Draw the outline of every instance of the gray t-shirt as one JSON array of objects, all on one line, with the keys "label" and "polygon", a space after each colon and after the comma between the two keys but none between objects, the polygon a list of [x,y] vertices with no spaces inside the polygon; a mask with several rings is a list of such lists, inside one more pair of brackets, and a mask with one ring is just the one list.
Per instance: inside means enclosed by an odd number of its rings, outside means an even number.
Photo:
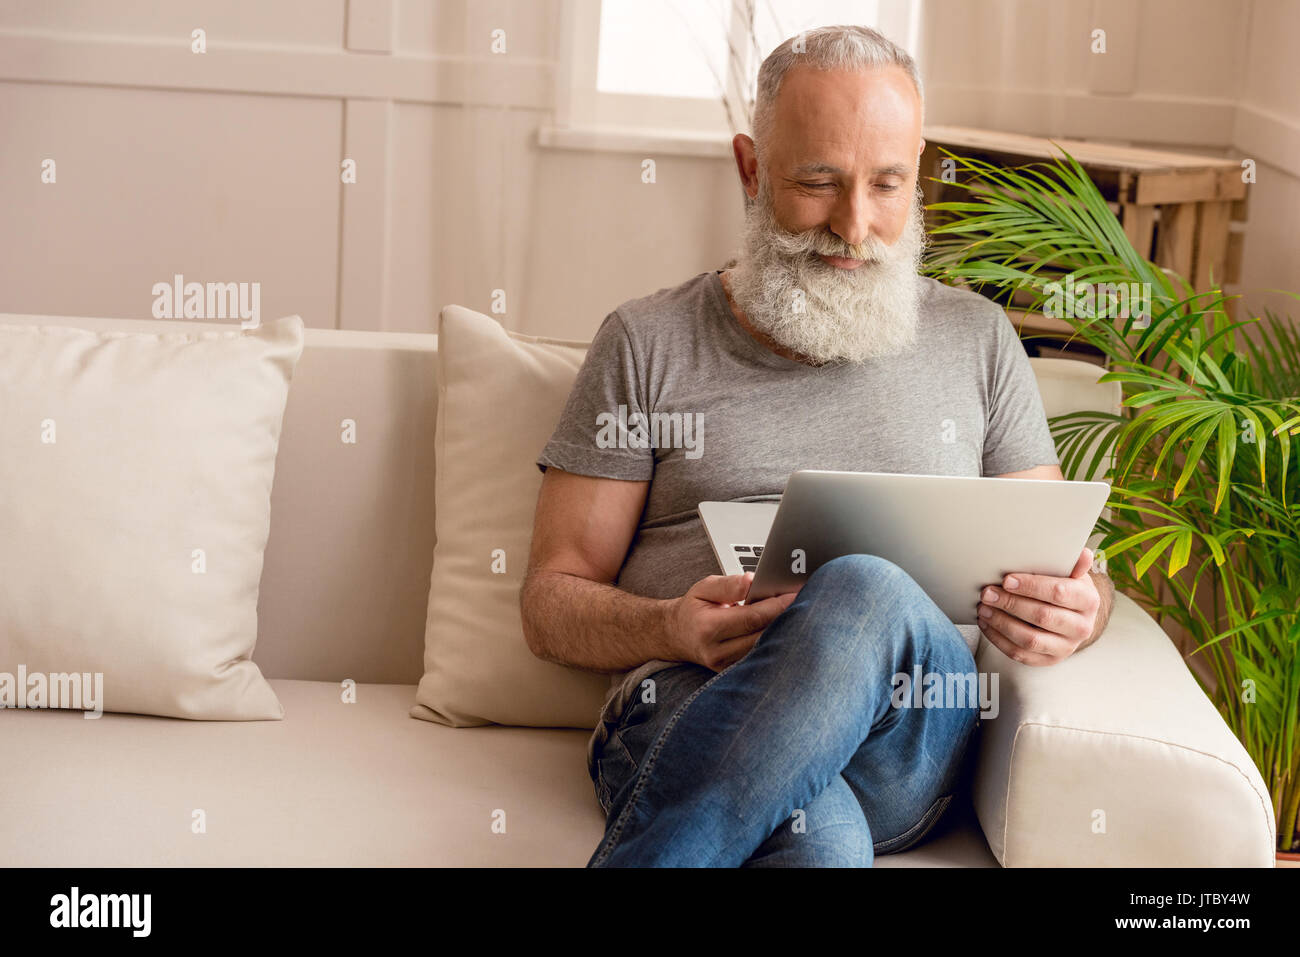
[{"label": "gray t-shirt", "polygon": [[[626,303],[607,316],[595,336],[554,433],[536,463],[583,475],[650,482],[645,508],[616,584],[628,592],[657,599],[681,596],[699,579],[721,572],[696,510],[699,501],[778,500],[792,471],[813,469],[969,476],[996,475],[1059,462],[1027,355],[1002,308],[981,296],[917,276],[922,286],[917,344],[903,355],[816,367],[781,357],[764,347],[738,324],[727,302],[718,272],[705,272],[684,283]],[[615,721],[642,680],[671,662],[652,661],[614,679],[588,758],[604,743],[604,720]],[[962,632],[973,645],[979,641],[974,628]]]}]

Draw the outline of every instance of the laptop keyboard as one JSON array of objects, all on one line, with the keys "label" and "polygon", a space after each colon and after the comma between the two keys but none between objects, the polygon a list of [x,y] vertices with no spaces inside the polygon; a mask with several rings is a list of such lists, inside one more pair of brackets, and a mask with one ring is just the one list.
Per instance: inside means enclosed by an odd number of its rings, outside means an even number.
[{"label": "laptop keyboard", "polygon": [[763,549],[763,545],[732,545],[743,571],[756,571]]}]

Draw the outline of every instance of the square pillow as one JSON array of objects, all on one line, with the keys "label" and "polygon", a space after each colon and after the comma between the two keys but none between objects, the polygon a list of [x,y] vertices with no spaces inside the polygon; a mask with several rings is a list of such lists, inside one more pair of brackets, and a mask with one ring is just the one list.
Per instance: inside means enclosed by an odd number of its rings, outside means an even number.
[{"label": "square pillow", "polygon": [[531,337],[505,331],[497,321],[461,306],[442,309],[439,323],[435,501],[436,542],[426,628],[425,671],[411,715],[453,726],[499,724],[593,728],[608,690],[610,678],[539,660],[527,647],[522,632],[519,591],[527,565],[536,503],[542,476],[534,461],[555,428],[589,343]]},{"label": "square pillow", "polygon": [[157,333],[98,331],[0,317],[0,674],[0,705],[75,708],[148,714],[195,719],[279,719],[284,711],[251,657],[257,634],[257,604],[277,448],[290,379],[303,347],[303,323],[296,315],[247,330],[170,327],[159,321]]}]

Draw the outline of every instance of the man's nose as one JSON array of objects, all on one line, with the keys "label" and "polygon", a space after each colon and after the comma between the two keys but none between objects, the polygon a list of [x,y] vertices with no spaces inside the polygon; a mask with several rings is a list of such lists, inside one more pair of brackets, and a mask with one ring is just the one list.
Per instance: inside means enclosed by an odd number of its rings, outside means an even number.
[{"label": "man's nose", "polygon": [[865,195],[857,189],[844,191],[834,208],[828,225],[832,232],[849,245],[855,245],[865,242],[870,234],[872,223],[870,206]]}]

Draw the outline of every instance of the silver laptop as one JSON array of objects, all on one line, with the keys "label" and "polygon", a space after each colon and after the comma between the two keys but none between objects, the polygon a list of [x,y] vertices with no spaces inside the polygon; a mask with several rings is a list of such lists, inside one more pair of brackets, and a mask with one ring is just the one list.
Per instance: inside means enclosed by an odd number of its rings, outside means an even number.
[{"label": "silver laptop", "polygon": [[903,568],[956,624],[975,623],[980,590],[1013,571],[1067,577],[1089,537],[1110,493],[1107,483],[803,470],[792,473],[780,502],[702,502],[697,506],[724,574],[755,573],[746,601],[752,601],[795,590],[822,564],[844,554],[864,553],[882,557]]}]

